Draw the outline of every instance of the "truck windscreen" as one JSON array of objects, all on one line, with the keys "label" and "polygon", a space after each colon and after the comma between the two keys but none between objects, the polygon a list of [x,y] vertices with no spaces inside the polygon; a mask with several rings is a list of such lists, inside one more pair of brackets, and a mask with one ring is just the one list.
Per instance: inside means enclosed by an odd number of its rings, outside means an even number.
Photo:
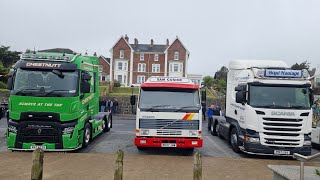
[{"label": "truck windscreen", "polygon": [[264,108],[287,109],[310,109],[310,103],[309,88],[307,87],[297,87],[291,86],[293,87],[281,86],[266,86],[250,85],[249,87],[248,104],[252,106],[253,107],[260,108]]},{"label": "truck windscreen", "polygon": [[74,71],[70,72],[46,70],[27,70],[18,68],[15,75],[14,86],[12,93],[13,94],[27,96],[75,96],[77,91],[78,77],[78,72]]},{"label": "truck windscreen", "polygon": [[162,88],[142,88],[140,92],[140,96],[139,107],[142,110],[159,110],[174,111],[195,110],[199,110],[200,106],[199,91],[194,89],[184,89]]}]

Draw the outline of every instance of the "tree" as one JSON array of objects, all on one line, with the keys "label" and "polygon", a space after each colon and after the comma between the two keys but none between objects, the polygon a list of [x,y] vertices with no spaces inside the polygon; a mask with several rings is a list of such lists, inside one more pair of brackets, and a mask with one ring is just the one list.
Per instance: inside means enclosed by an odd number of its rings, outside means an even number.
[{"label": "tree", "polygon": [[215,74],[214,79],[221,80],[221,79],[226,81],[227,79],[228,68],[225,66],[223,66],[219,69],[221,70],[218,70]]},{"label": "tree", "polygon": [[20,56],[18,55],[22,52],[12,51],[10,51],[10,46],[1,46],[0,49],[0,61],[5,68],[10,68],[18,59],[19,61]]},{"label": "tree", "polygon": [[295,70],[299,70],[306,69],[309,71],[310,65],[310,63],[306,61],[305,61],[301,63],[300,64],[296,63],[295,64],[291,66],[291,69]]},{"label": "tree", "polygon": [[212,87],[213,86],[215,81],[213,77],[211,76],[204,76],[203,78],[203,82],[204,86],[208,87]]}]

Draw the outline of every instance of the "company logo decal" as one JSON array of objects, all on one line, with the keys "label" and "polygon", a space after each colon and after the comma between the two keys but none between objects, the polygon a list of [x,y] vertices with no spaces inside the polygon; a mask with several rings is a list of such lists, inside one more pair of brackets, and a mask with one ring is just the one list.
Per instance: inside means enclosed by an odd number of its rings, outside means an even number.
[{"label": "company logo decal", "polygon": [[52,63],[26,63],[26,66],[29,67],[46,67],[55,68],[59,68],[61,65],[62,64]]},{"label": "company logo decal", "polygon": [[86,98],[83,100],[82,99],[82,104],[84,104],[91,100],[92,98],[93,100],[94,94],[92,94]]},{"label": "company logo decal", "polygon": [[295,116],[295,113],[293,112],[285,112],[277,111],[273,111],[272,110],[271,115],[284,116]]},{"label": "company logo decal", "polygon": [[188,113],[181,119],[184,120],[192,120],[192,119],[195,115],[195,113]]}]

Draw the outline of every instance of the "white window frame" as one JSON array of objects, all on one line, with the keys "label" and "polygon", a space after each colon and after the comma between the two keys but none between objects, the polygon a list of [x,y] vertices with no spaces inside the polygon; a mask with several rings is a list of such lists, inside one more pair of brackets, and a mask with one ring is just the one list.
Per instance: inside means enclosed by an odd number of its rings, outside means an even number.
[{"label": "white window frame", "polygon": [[140,53],[140,61],[144,61],[144,53]]},{"label": "white window frame", "polygon": [[[174,73],[182,73],[183,71],[183,64],[181,63],[170,63],[169,66],[169,72]],[[175,66],[176,66],[178,71],[175,71]]]},{"label": "white window frame", "polygon": [[174,53],[174,60],[179,60],[179,53],[180,52],[176,51]]},{"label": "white window frame", "polygon": [[160,64],[152,64],[152,72],[155,73],[160,73]]},{"label": "white window frame", "polygon": [[145,82],[145,76],[143,75],[138,75],[137,78],[137,84],[141,84]]},{"label": "white window frame", "polygon": [[101,65],[99,65],[99,72],[103,72],[103,66]]},{"label": "white window frame", "polygon": [[146,70],[146,64],[144,63],[138,63],[138,72],[145,72]]},{"label": "white window frame", "polygon": [[120,53],[119,58],[122,59],[124,58],[124,50],[120,50]]},{"label": "white window frame", "polygon": [[128,63],[126,62],[124,62],[123,70],[126,71],[127,71],[127,67]]},{"label": "white window frame", "polygon": [[158,61],[159,59],[159,54],[154,54],[154,61]]},{"label": "white window frame", "polygon": [[[123,69],[124,62],[118,62],[117,63],[117,70],[124,70]],[[119,64],[121,63],[122,67],[121,65],[121,69],[119,68]]]}]

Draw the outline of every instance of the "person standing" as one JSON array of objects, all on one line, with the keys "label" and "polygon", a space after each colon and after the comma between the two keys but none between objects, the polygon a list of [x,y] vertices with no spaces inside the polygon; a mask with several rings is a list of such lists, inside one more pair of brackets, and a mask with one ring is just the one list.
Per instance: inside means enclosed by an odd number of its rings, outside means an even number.
[{"label": "person standing", "polygon": [[106,101],[107,100],[103,99],[99,102],[100,106],[100,112],[105,112],[106,108]]},{"label": "person standing", "polygon": [[107,110],[111,112],[112,112],[113,104],[113,103],[109,98],[107,101]]},{"label": "person standing", "polygon": [[114,99],[113,104],[114,113],[117,113],[118,111],[118,106],[119,104],[117,100],[118,99]]},{"label": "person standing", "polygon": [[202,114],[204,122],[206,119],[206,114],[205,116],[206,112],[206,103],[204,102],[202,102]]}]

